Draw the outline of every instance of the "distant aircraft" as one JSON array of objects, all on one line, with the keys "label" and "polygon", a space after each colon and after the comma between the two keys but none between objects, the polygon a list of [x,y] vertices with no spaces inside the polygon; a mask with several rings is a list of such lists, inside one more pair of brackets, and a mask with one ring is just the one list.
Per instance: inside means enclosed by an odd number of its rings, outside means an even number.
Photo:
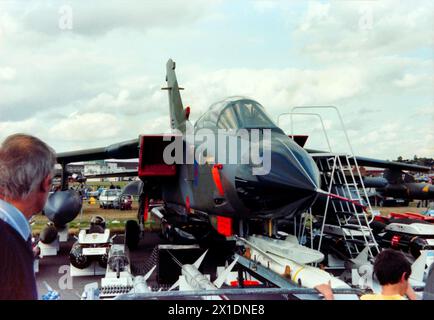
[{"label": "distant aircraft", "polygon": [[[362,157],[357,157],[358,164],[369,164],[373,167],[386,168],[381,176],[376,177],[364,176],[363,179],[363,184],[366,189],[375,189],[374,192],[368,192],[368,197],[377,197],[379,205],[382,206],[391,203],[401,204],[403,206],[407,206],[410,201],[417,200],[434,200],[434,185],[423,182],[419,182],[413,177],[415,176],[403,171],[427,172],[431,169],[428,167],[422,167],[418,165],[406,164],[403,163],[401,167],[394,167],[392,162],[384,162],[379,160],[375,160]],[[357,175],[354,176],[359,188],[361,188],[361,182]],[[347,180],[350,181],[351,177],[347,175]]]},{"label": "distant aircraft", "polygon": [[[375,188],[375,193],[372,195],[378,197],[380,206],[388,204],[387,198],[394,198],[395,202],[399,199],[405,207],[409,202],[415,200],[434,200],[434,185],[422,182],[417,182],[413,176],[398,169],[385,169],[382,177],[364,177],[363,181],[366,188]],[[426,172],[428,170],[421,168],[414,169],[415,170]]]},{"label": "distant aircraft", "polygon": [[420,182],[416,182],[414,177],[401,171],[385,170],[383,177],[389,182],[384,188],[377,188],[377,192],[384,197],[388,197],[401,198],[411,200],[434,200],[434,185],[426,183]]},{"label": "distant aircraft", "polygon": [[[143,183],[140,197],[139,220],[140,225],[147,218],[149,199],[160,199],[164,201],[164,218],[173,222],[172,232],[176,232],[180,237],[200,240],[212,234],[227,236],[235,234],[242,236],[254,232],[255,228],[268,228],[268,234],[274,234],[274,222],[280,218],[291,218],[310,208],[318,197],[321,186],[320,172],[311,155],[293,139],[284,133],[271,119],[266,113],[262,105],[252,99],[241,97],[232,97],[213,104],[205,114],[195,123],[194,132],[204,128],[216,133],[218,129],[236,130],[245,129],[251,137],[254,130],[258,129],[260,138],[259,143],[261,157],[269,150],[271,165],[269,173],[262,175],[253,175],[252,170],[258,166],[250,162],[231,164],[219,163],[219,155],[211,152],[206,155],[204,163],[186,163],[186,151],[180,160],[173,164],[166,164],[163,159],[164,150],[169,144],[177,139],[181,139],[184,151],[200,148],[201,143],[196,141],[191,143],[185,138],[189,123],[190,107],[184,108],[175,72],[175,61],[169,60],[166,66],[166,74],[167,88],[162,88],[168,91],[171,128],[178,130],[179,134],[171,134],[167,142],[163,139],[164,135],[142,135],[132,140],[122,142],[105,147],[57,154],[57,161],[62,167],[62,189],[67,190],[67,164],[75,162],[110,159],[126,159],[139,158],[139,166],[137,174]],[[357,157],[358,164],[374,163],[378,166],[405,169],[410,165]],[[140,229],[136,222],[130,222],[127,226],[127,240],[132,248],[138,239],[137,233]],[[270,129],[270,145],[268,150],[264,142],[265,129]],[[238,141],[242,144],[246,137],[238,136]],[[237,152],[242,152],[238,146]]]}]

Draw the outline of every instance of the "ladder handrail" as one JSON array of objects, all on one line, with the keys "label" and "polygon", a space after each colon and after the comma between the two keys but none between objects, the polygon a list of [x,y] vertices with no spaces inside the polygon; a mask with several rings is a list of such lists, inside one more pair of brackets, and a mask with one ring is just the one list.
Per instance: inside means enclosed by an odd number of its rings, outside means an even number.
[{"label": "ladder handrail", "polygon": [[294,110],[299,109],[331,109],[335,110],[337,114],[342,128],[348,145],[350,149],[351,155],[355,165],[358,174],[360,178],[360,182],[365,195],[366,200],[371,216],[371,220],[370,218],[369,224],[374,220],[374,216],[371,204],[367,195],[366,190],[359,167],[357,160],[348,135],[347,130],[345,125],[341,114],[339,110],[336,106],[293,106],[290,113],[294,113]]},{"label": "ladder handrail", "polygon": [[[320,237],[318,248],[318,251],[320,251],[324,232],[325,223],[327,215],[328,208],[330,200],[330,198],[331,197],[327,196],[326,202],[323,219],[321,228]],[[333,183],[333,176],[335,168],[335,164],[337,164],[334,162],[334,164],[332,168],[332,173],[330,181],[328,188],[328,194],[330,194]],[[336,157],[335,160],[333,160],[336,161]]]},{"label": "ladder handrail", "polygon": [[[333,166],[332,173],[330,181],[331,186],[336,185],[335,176],[336,168],[338,171],[337,177],[338,179],[338,183],[343,184],[341,179],[339,175],[339,170],[343,175],[342,167],[339,156],[341,155],[337,154],[333,157]],[[342,224],[339,217],[337,217],[338,224],[342,231],[346,246],[351,256],[353,253],[349,244],[347,240],[347,236],[342,228]],[[344,189],[343,194],[339,195],[339,187],[336,187],[336,192],[338,196],[346,197]],[[349,235],[352,240],[355,240],[354,235],[352,231],[349,231]],[[345,204],[349,212],[351,210],[349,203],[345,201]],[[342,211],[344,211],[344,207],[341,200],[339,204]],[[332,201],[333,210],[334,208],[335,213],[337,212],[335,203]],[[346,225],[348,222],[348,218],[344,217],[345,223]],[[328,167],[331,159],[329,158],[327,161]],[[355,247],[357,253],[359,253],[358,247]],[[356,211],[354,205],[353,207],[354,211]],[[337,165],[339,162],[339,168]]]},{"label": "ladder handrail", "polygon": [[[350,164],[350,157],[351,157],[354,163],[362,191],[366,200],[367,206],[371,215],[369,220],[364,209],[363,214],[369,234],[365,234],[363,229],[361,220],[359,216],[360,214],[354,203],[350,204],[346,203],[347,210],[354,213],[363,236],[364,241],[368,247],[369,256],[374,257],[370,247],[372,243],[379,253],[379,248],[369,224],[370,225],[374,219],[373,211],[366,190],[354,150],[351,144],[348,133],[341,114],[339,110],[336,106],[296,106],[291,109],[291,112],[285,113],[291,115],[291,134],[294,136],[293,115],[309,115],[318,117],[321,123],[324,135],[326,139],[329,150],[332,153],[330,141],[321,115],[317,113],[295,112],[298,109],[332,109],[336,112],[350,152],[350,156],[348,154],[342,155],[346,161],[343,166],[341,159],[341,155],[335,154],[328,189],[329,193],[333,184],[340,183],[343,187],[336,186],[336,191],[339,195],[339,190],[345,194],[347,191],[349,200],[353,200],[352,190],[349,186],[346,175],[346,171],[350,172],[349,178],[354,187],[358,201],[362,201],[362,196],[356,182],[355,174]],[[329,196],[326,202],[326,208],[324,214],[319,243],[318,250],[321,248],[322,240],[327,212],[329,205]],[[346,244],[351,256],[353,254],[346,240]],[[345,224],[349,222],[349,217],[344,217]],[[337,170],[337,183],[335,180],[335,167]],[[342,227],[340,218],[337,217],[339,226]],[[280,117],[285,114],[278,115],[277,123],[279,123]],[[336,207],[334,202],[332,202],[334,211],[336,212]],[[350,231],[350,238],[354,239],[353,233]],[[358,247],[355,246],[356,253],[359,253]],[[325,182],[327,183],[327,177],[324,173]],[[344,206],[339,202],[342,211]],[[344,240],[347,238],[343,230]],[[330,169],[330,163],[326,162],[329,169]]]},{"label": "ladder handrail", "polygon": [[[349,163],[346,155],[342,155],[336,154],[335,156],[323,159],[327,167],[328,170],[331,170],[330,180],[327,179],[327,175],[324,175],[325,182],[328,186],[329,193],[331,193],[331,187],[336,184],[336,195],[351,199],[353,199],[351,193],[348,182],[346,178],[344,170],[349,170]],[[346,209],[345,211],[341,201],[339,201],[341,211],[353,212],[356,217],[358,227],[362,237],[368,248],[369,255],[373,257],[371,246],[372,243],[378,251],[378,245],[368,224],[364,227],[361,222],[359,215],[362,214],[367,222],[366,213],[360,213],[356,208],[355,202],[345,202]],[[349,242],[349,239],[356,240],[353,231],[348,231],[348,236],[345,231],[341,231],[347,248],[350,255],[359,254],[360,252],[358,247],[354,245],[355,252],[353,252],[352,247]],[[324,214],[323,225],[321,229],[319,250],[320,250],[325,222],[327,216],[328,210],[329,197],[328,197]],[[337,223],[340,228],[346,227],[341,224],[340,217],[337,216]],[[343,165],[341,160],[342,156],[347,162],[347,166]],[[333,209],[335,213],[338,211],[334,202],[332,201]],[[350,218],[344,217],[345,224],[347,224]],[[324,170],[322,162],[323,161],[319,160],[319,164]],[[357,184],[353,183],[354,187]],[[333,159],[333,165],[331,162]],[[370,232],[367,235],[366,232]]]},{"label": "ladder handrail", "polygon": [[[350,200],[352,200],[351,190],[350,189],[344,172],[341,170],[345,184],[349,197]],[[375,244],[376,245],[375,239],[372,233],[372,229],[370,227],[370,236]],[[366,244],[369,242],[364,232],[362,232],[363,238]],[[360,219],[358,214],[355,215],[359,225],[362,226]],[[347,155],[345,158],[347,163],[345,164],[347,167],[351,167],[350,166]],[[339,156],[338,159],[340,167],[340,168],[344,167],[340,158]],[[358,190],[358,188],[355,188],[357,194],[359,198],[361,200],[361,196]],[[355,179],[353,173],[352,175],[352,170],[350,170],[352,179],[355,184]],[[354,203],[352,203],[353,208],[355,213],[357,213],[357,210]],[[373,256],[371,249],[368,244],[368,250],[370,255]],[[364,214],[366,221],[366,215]]]},{"label": "ladder handrail", "polygon": [[330,152],[332,152],[331,144],[330,143],[326,130],[323,120],[320,114],[316,113],[298,113],[290,112],[280,113],[277,119],[277,126],[279,126],[279,123],[280,117],[286,115],[290,115],[291,119],[290,125],[291,127],[291,133],[292,137],[294,135],[293,124],[293,115],[304,115],[315,116],[319,118],[326,140]]},{"label": "ladder handrail", "polygon": [[354,152],[350,142],[349,137],[347,133],[346,128],[344,124],[343,119],[338,108],[335,106],[295,106],[291,109],[291,113],[294,113],[294,110],[299,109],[316,109],[314,108],[321,109],[331,109],[335,110],[338,115],[341,125],[344,130],[344,133],[352,155],[354,156]]}]

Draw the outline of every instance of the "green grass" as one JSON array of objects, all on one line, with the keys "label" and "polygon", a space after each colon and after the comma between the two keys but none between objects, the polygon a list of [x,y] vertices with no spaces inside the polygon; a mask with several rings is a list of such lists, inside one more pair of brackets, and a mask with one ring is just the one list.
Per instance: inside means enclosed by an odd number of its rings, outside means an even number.
[{"label": "green grass", "polygon": [[[90,224],[89,221],[82,221],[82,222],[73,220],[75,221],[69,223],[68,226],[69,234],[74,235],[78,235],[79,230],[89,228]],[[112,233],[123,233],[125,230],[125,225],[127,220],[114,220],[115,222],[109,220],[106,226],[110,229]],[[155,232],[161,229],[159,224],[154,221],[145,222],[144,226],[144,230],[148,232]],[[32,232],[33,236],[37,236],[44,229],[47,224],[46,222],[39,222],[32,224]]]},{"label": "green grass", "polygon": [[[74,220],[69,223],[69,234],[77,235],[80,229],[87,228],[89,227],[91,218],[96,215],[99,215],[105,218],[107,225],[113,233],[123,233],[125,228],[126,221],[131,220],[137,220],[137,210],[138,206],[137,202],[133,202],[133,210],[122,211],[113,209],[100,209],[98,203],[92,205],[84,201],[83,208],[83,215],[79,214]],[[47,224],[48,220],[45,216],[39,215],[33,216],[33,222],[31,225],[33,235],[36,236],[44,229]],[[160,230],[160,224],[151,219],[144,224],[145,231],[156,231]]]}]

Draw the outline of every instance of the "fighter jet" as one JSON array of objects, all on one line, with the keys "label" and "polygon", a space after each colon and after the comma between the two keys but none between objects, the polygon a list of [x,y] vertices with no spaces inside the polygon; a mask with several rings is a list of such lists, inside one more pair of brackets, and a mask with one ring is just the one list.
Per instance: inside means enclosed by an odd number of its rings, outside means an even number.
[{"label": "fighter jet", "polygon": [[[264,107],[254,100],[243,97],[232,97],[213,104],[205,114],[198,120],[193,128],[193,135],[203,128],[215,133],[220,129],[224,129],[241,144],[249,140],[256,130],[259,136],[259,158],[269,152],[270,168],[268,173],[261,175],[253,175],[254,169],[258,167],[257,163],[228,163],[219,158],[218,151],[207,150],[206,159],[201,163],[196,159],[190,164],[187,160],[187,150],[200,148],[201,142],[190,143],[187,138],[189,123],[190,108],[183,105],[175,72],[175,61],[169,60],[166,67],[166,76],[169,105],[171,127],[177,134],[142,135],[138,138],[105,147],[57,154],[57,160],[63,169],[62,189],[67,190],[67,174],[66,167],[68,163],[112,158],[119,159],[139,158],[139,168],[137,173],[143,184],[141,195],[140,221],[147,217],[149,199],[163,199],[167,215],[175,214],[182,217],[176,221],[184,226],[202,224],[211,225],[224,236],[232,234],[239,221],[247,221],[252,219],[267,220],[279,217],[295,215],[310,207],[316,198],[319,185],[319,171],[309,154],[277,126],[266,113]],[[164,150],[178,138],[184,154],[171,164],[166,164],[163,158]],[[267,146],[264,141],[265,129],[269,130],[269,142]],[[238,130],[242,130],[248,136],[237,136]]]},{"label": "fighter jet", "polygon": [[[103,147],[57,154],[57,161],[62,167],[62,190],[67,190],[67,172],[66,167],[68,163],[107,159],[126,159],[139,158],[138,176],[142,182],[138,218],[140,225],[147,219],[150,200],[162,200],[164,204],[163,216],[166,222],[170,221],[170,229],[181,237],[199,240],[211,234],[216,234],[227,237],[236,233],[241,236],[266,228],[267,234],[272,235],[276,232],[274,221],[280,218],[290,218],[308,209],[318,197],[321,186],[320,173],[313,158],[296,139],[289,136],[273,122],[259,102],[245,97],[231,97],[215,103],[198,119],[193,127],[189,120],[190,107],[184,107],[175,71],[175,62],[169,59],[166,66],[166,75],[167,87],[163,88],[168,91],[171,134],[142,135],[137,138]],[[196,155],[203,145],[203,141],[189,140],[191,136],[195,137],[204,130],[212,133],[217,137],[215,150],[208,149],[197,158],[189,159],[189,154]],[[137,233],[140,229],[136,222],[130,221],[127,225],[127,242],[132,248],[138,239]],[[257,137],[257,157],[261,162],[253,161],[251,153],[246,153],[242,146],[253,141],[253,137]],[[238,161],[234,163],[221,156],[220,151],[234,152],[239,155],[238,160],[246,159],[246,154],[248,161]],[[233,151],[229,145],[220,148],[220,142],[225,138],[237,140],[236,146]],[[175,154],[166,150],[180,141],[181,148],[175,149]],[[173,155],[174,162],[167,164],[167,155]],[[268,161],[268,171],[263,165]],[[225,132],[222,139],[221,130]],[[262,169],[261,174],[255,174]]]}]

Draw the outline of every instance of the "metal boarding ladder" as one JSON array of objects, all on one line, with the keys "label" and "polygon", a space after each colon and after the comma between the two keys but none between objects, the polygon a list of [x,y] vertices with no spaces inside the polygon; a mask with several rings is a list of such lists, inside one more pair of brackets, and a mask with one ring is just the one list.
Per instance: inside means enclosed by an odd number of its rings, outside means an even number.
[{"label": "metal boarding ladder", "polygon": [[341,229],[343,238],[348,251],[351,257],[354,258],[360,253],[359,246],[360,244],[368,247],[370,257],[374,257],[374,250],[379,250],[378,245],[375,240],[372,230],[369,226],[370,222],[365,211],[362,194],[367,198],[366,190],[357,184],[355,176],[349,160],[349,156],[345,154],[337,154],[331,157],[326,157],[318,159],[318,165],[323,175],[324,181],[328,188],[328,192],[348,200],[338,199],[328,199],[323,218],[325,223],[327,217],[328,209],[331,202],[332,210],[336,216],[336,220],[340,229]]},{"label": "metal boarding ladder", "polygon": [[[374,220],[373,211],[364,185],[362,176],[345,126],[341,115],[337,107],[333,106],[297,106],[292,108],[291,112],[282,114],[278,117],[278,123],[280,116],[286,114],[291,115],[291,134],[294,135],[293,128],[293,115],[305,115],[318,117],[321,123],[323,131],[330,153],[325,164],[320,160],[318,166],[322,173],[326,184],[328,187],[328,195],[334,190],[335,195],[346,198],[350,201],[338,201],[337,205],[335,200],[331,200],[332,204],[333,210],[337,216],[337,220],[344,236],[345,243],[351,256],[354,257],[360,252],[356,244],[358,239],[355,240],[353,231],[360,231],[363,236],[363,244],[368,247],[369,256],[373,258],[375,250],[377,254],[380,250],[369,224]],[[293,112],[297,109],[333,109],[337,114],[350,151],[350,155],[346,154],[341,155],[333,153],[328,135],[321,115],[317,113]],[[323,219],[318,250],[320,250],[328,208],[330,200],[330,196],[328,196]],[[357,203],[362,204],[362,194],[367,204],[367,210],[373,215],[369,220],[365,211],[359,212]],[[352,216],[356,218],[357,224],[348,224]],[[350,162],[350,158],[353,159],[355,172],[353,172]],[[360,185],[357,184],[356,175],[359,180]],[[326,172],[331,172],[329,179]],[[344,229],[348,230],[349,238]],[[343,218],[338,216],[343,214]],[[352,196],[355,192],[355,197]]]}]

